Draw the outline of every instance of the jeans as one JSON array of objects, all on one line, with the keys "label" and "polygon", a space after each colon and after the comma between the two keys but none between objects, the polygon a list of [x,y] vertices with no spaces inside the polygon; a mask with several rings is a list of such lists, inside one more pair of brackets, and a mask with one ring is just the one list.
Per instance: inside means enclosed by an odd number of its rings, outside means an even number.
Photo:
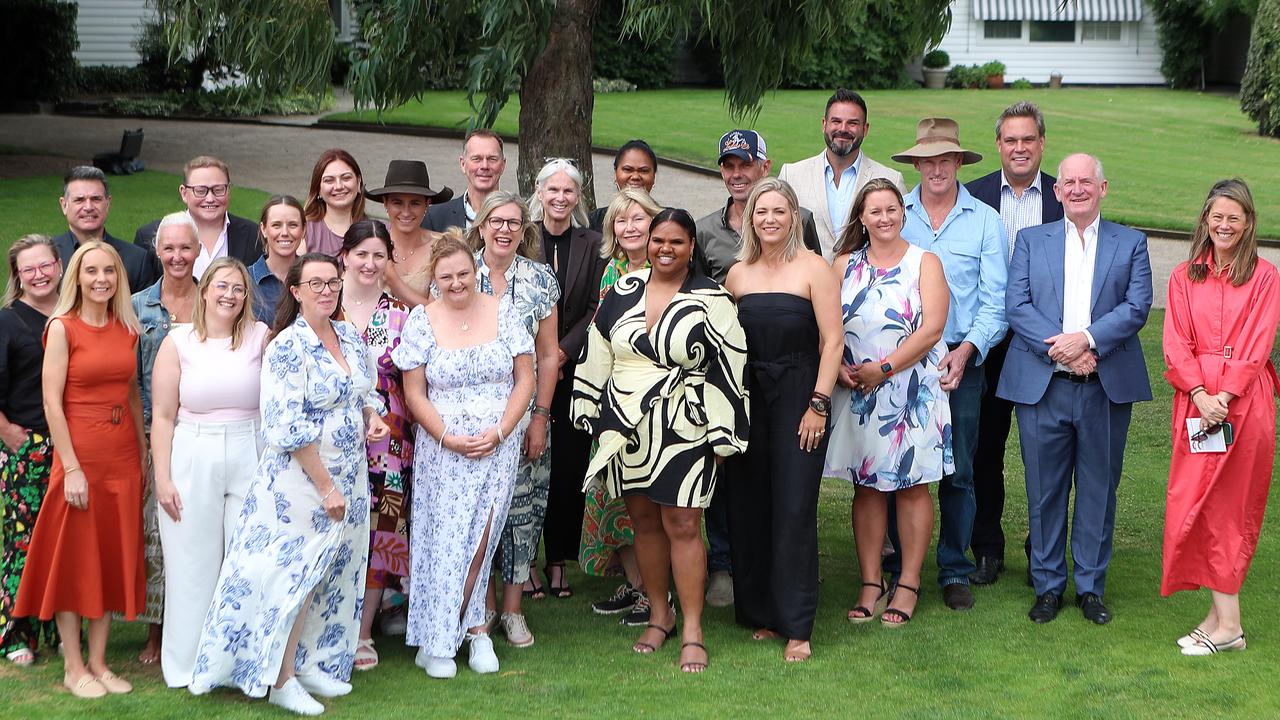
[{"label": "jeans", "polygon": [[[732,572],[727,505],[724,489],[717,489],[709,505],[704,513],[706,534],[709,546],[707,557],[707,574],[722,571]],[[718,471],[723,472],[722,467]]]}]

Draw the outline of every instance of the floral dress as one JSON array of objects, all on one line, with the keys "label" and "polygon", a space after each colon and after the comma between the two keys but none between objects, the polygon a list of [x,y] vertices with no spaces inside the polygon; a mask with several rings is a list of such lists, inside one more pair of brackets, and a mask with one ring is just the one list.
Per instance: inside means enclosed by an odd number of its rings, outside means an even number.
[{"label": "floral dress", "polygon": [[[218,686],[236,686],[249,696],[262,697],[277,678],[291,629],[304,602],[310,602],[295,656],[299,674],[321,673],[345,681],[351,674],[358,633],[368,554],[369,502],[363,408],[383,409],[374,389],[376,370],[358,331],[348,322],[333,323],[349,375],[328,352],[316,334],[301,317],[270,342],[264,354],[261,388],[262,432],[267,446],[245,499],[239,523],[222,566],[216,592],[202,631],[190,692],[201,695]],[[332,521],[323,509],[321,495],[292,453],[313,443],[347,505],[345,521]]]},{"label": "floral dress", "polygon": [[[508,513],[501,535],[500,560],[503,583],[520,585],[529,579],[529,567],[536,558],[546,511],[550,482],[550,454],[549,450],[536,460],[521,459]],[[504,295],[531,338],[535,338],[539,322],[550,316],[560,297],[560,290],[554,274],[548,265],[517,255],[505,273],[507,289]],[[476,255],[479,290],[491,296],[494,292],[489,269],[480,250]],[[527,412],[521,423],[519,432],[522,436],[531,416]]]},{"label": "floral dress", "polygon": [[[493,454],[474,460],[450,451],[423,430],[418,431],[415,458],[410,584],[406,644],[420,647],[431,657],[454,657],[469,627],[484,625],[488,572],[480,572],[464,608],[465,582],[472,562],[478,551],[483,551],[484,568],[491,564],[501,538],[496,530],[504,525],[512,495],[524,432],[514,431]],[[500,304],[497,336],[488,342],[455,349],[439,348],[424,308],[415,307],[405,325],[399,346],[391,353],[396,366],[405,371],[424,366],[429,400],[445,422],[446,433],[476,436],[497,425],[505,411],[513,388],[513,357],[533,353],[533,340],[505,298]],[[493,529],[485,547],[479,546],[491,522]]]},{"label": "floral dress", "polygon": [[[947,396],[941,389],[939,363],[948,350],[942,339],[916,364],[900,369],[869,393],[837,386],[832,396],[832,423],[823,476],[842,479],[886,493],[923,483],[938,482],[944,474],[953,473],[951,414]],[[845,335],[844,363],[883,362],[924,320],[919,284],[920,264],[926,251],[911,244],[896,267],[883,269],[872,266],[863,250],[852,254],[842,282],[841,295]]]}]

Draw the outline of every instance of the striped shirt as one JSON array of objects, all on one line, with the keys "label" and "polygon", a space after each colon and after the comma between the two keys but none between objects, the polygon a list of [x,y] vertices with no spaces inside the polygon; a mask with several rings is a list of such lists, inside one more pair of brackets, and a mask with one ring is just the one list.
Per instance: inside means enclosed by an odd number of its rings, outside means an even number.
[{"label": "striped shirt", "polygon": [[1043,224],[1043,204],[1040,173],[1037,172],[1033,181],[1024,191],[1021,197],[1017,197],[1002,170],[1001,179],[1000,214],[1005,231],[1007,244],[1007,261],[1011,260],[1017,233],[1025,228]]}]

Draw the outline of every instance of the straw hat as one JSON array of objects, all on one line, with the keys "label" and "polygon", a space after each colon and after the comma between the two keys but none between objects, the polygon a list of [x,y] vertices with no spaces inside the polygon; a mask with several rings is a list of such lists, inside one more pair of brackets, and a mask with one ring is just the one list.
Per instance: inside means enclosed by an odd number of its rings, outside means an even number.
[{"label": "straw hat", "polygon": [[366,191],[366,196],[378,202],[383,202],[383,198],[387,195],[399,193],[417,195],[428,198],[432,203],[443,203],[453,198],[453,192],[449,187],[445,186],[438,190],[431,189],[428,171],[424,162],[409,160],[392,160],[388,167],[383,187]]},{"label": "straw hat", "polygon": [[966,165],[981,162],[982,154],[961,148],[958,138],[959,128],[957,122],[949,118],[925,118],[918,122],[916,144],[907,150],[892,156],[893,161],[911,164],[917,159],[929,158],[948,153],[962,153],[964,157],[961,164]]}]

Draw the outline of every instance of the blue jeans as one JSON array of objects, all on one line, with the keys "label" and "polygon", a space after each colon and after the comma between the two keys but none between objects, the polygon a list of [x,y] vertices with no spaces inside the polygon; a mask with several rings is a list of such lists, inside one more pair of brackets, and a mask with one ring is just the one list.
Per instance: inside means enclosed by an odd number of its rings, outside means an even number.
[{"label": "blue jeans", "polygon": [[[968,576],[977,569],[966,553],[970,544],[976,509],[973,481],[973,460],[977,442],[982,395],[985,387],[985,373],[974,365],[971,358],[958,387],[949,394],[952,426],[954,473],[943,477],[938,488],[940,523],[936,554],[939,585],[969,584]],[[894,497],[889,494],[888,536],[896,552],[884,559],[883,567],[896,579],[901,569]]]},{"label": "blue jeans", "polygon": [[707,573],[722,571],[732,572],[727,506],[725,493],[718,489],[713,495],[711,502],[704,513],[706,535],[709,546],[707,557]]}]

